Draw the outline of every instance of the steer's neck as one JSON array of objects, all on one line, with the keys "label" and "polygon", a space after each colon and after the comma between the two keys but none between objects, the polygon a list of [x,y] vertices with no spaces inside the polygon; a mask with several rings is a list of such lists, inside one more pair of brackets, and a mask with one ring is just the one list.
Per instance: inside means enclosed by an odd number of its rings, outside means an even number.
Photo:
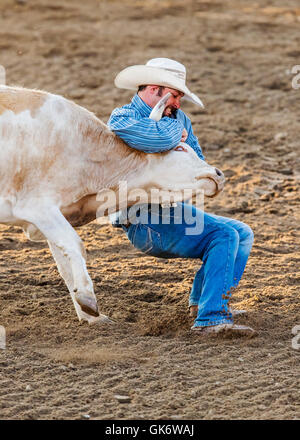
[{"label": "steer's neck", "polygon": [[94,168],[93,181],[98,188],[116,188],[120,181],[127,181],[132,175],[141,175],[149,163],[151,155],[141,152],[130,147],[117,136],[101,121],[95,117],[95,119],[89,120],[87,125],[82,127],[83,131],[82,135],[84,140],[83,153],[91,161]]}]

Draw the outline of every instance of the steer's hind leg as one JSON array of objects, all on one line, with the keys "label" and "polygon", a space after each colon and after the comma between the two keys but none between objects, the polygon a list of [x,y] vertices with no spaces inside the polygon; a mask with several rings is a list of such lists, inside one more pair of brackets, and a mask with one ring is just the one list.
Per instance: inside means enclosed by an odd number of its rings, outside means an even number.
[{"label": "steer's hind leg", "polygon": [[49,241],[48,240],[49,247],[56,263],[58,270],[60,274],[64,280],[67,286],[74,304],[75,309],[78,317],[80,321],[83,320],[89,322],[89,324],[96,323],[111,322],[108,317],[102,314],[96,317],[89,315],[83,311],[76,300],[74,292],[74,283],[72,271],[70,266],[66,260],[63,253],[59,247],[55,244]]},{"label": "steer's hind leg", "polygon": [[91,316],[98,317],[99,315],[96,298],[94,294],[92,282],[87,271],[84,255],[84,250],[81,239],[56,206],[35,205],[33,208],[32,204],[28,207],[15,207],[14,210],[17,217],[33,224],[38,228],[48,241],[56,245],[61,251],[66,262],[70,267],[70,272],[72,273],[74,298],[81,308],[82,311]]}]

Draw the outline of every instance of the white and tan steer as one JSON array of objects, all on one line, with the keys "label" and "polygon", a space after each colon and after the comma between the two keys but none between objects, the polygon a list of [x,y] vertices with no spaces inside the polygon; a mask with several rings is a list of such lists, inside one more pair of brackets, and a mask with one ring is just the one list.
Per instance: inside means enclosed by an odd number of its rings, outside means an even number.
[{"label": "white and tan steer", "polygon": [[[105,189],[117,192],[121,181],[127,181],[128,191],[139,188],[150,192],[151,188],[166,190],[182,190],[186,189],[203,190],[206,195],[213,196],[223,189],[224,177],[220,171],[201,160],[188,145],[163,153],[155,154],[147,154],[130,148],[91,112],[62,97],[40,91],[4,86],[0,86],[0,223],[21,226],[31,239],[46,239],[62,276],[70,292],[79,320],[109,322],[107,316],[99,314],[91,279],[87,271],[83,244],[72,226],[80,226],[95,220],[97,210],[101,202],[97,201],[97,194]],[[115,210],[123,208],[121,201]]]}]

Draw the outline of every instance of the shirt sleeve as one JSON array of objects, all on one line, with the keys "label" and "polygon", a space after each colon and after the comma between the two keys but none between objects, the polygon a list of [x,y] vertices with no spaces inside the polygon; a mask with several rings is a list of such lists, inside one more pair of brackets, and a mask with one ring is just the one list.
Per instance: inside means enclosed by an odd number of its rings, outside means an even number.
[{"label": "shirt sleeve", "polygon": [[181,121],[165,117],[157,122],[147,117],[141,118],[134,110],[121,108],[113,111],[108,122],[109,128],[131,147],[148,153],[156,153],[166,151],[176,147],[179,143],[181,139],[184,126]]}]

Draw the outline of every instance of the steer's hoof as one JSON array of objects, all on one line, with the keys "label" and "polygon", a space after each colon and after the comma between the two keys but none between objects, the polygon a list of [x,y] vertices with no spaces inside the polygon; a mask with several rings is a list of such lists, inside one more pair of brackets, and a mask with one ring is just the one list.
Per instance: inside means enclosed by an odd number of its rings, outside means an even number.
[{"label": "steer's hoof", "polygon": [[105,325],[110,325],[115,324],[115,322],[108,318],[106,315],[100,314],[96,317],[89,315],[85,314],[81,316],[83,317],[81,319],[84,321],[88,322],[89,325],[98,325],[96,324]]},{"label": "steer's hoof", "polygon": [[102,323],[105,324],[115,324],[115,322],[113,321],[105,315],[104,314],[100,314],[98,318],[98,322],[102,324]]},{"label": "steer's hoof", "polygon": [[99,317],[98,305],[97,304],[96,300],[92,297],[86,294],[82,293],[75,293],[75,298],[77,302],[80,306],[82,311],[91,316],[95,317]]}]

